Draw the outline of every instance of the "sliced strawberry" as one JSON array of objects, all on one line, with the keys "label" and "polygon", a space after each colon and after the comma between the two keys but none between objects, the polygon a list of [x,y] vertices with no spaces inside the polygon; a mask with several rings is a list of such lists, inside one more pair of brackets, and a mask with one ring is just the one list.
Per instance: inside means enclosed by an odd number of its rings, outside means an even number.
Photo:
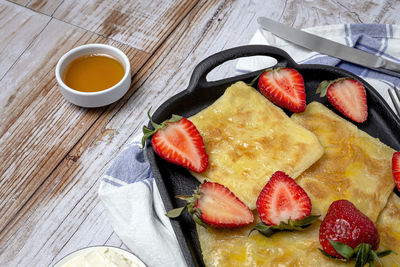
[{"label": "sliced strawberry", "polygon": [[247,206],[241,201],[226,187],[218,183],[207,182],[202,184],[199,191],[201,195],[194,207],[200,211],[200,219],[208,225],[215,227],[229,228],[247,225],[253,222],[254,218],[253,214]]},{"label": "sliced strawberry", "polygon": [[321,93],[321,98],[326,94],[329,102],[340,112],[347,117],[356,122],[360,123],[364,122],[367,118],[368,114],[368,110],[366,92],[364,86],[359,82],[353,79],[349,78],[340,78],[333,81],[322,81],[317,90],[317,93]]},{"label": "sliced strawberry", "polygon": [[392,162],[392,169],[393,177],[397,188],[400,192],[400,151],[393,153]]},{"label": "sliced strawberry", "polygon": [[286,108],[291,111],[296,113],[303,112],[306,107],[306,98],[304,82],[302,75],[296,70],[291,68],[279,68],[275,69],[269,69],[264,72],[259,78],[258,85],[260,91],[265,97],[278,106]]},{"label": "sliced strawberry", "polygon": [[152,146],[155,152],[164,159],[170,162],[184,167],[198,173],[203,172],[208,168],[208,156],[205,149],[202,137],[193,123],[185,118],[175,115],[173,115],[171,119],[163,122],[162,124],[156,124],[150,119],[155,130],[151,130],[143,126],[144,135],[142,141],[143,147],[146,139],[153,135],[152,140]]},{"label": "sliced strawberry", "polygon": [[305,191],[291,178],[283,172],[277,171],[272,176],[261,192],[257,200],[257,211],[262,222],[268,225],[278,225],[282,222],[287,224],[290,221],[300,220],[310,215],[312,207],[310,199]]},{"label": "sliced strawberry", "polygon": [[231,228],[244,226],[254,222],[254,216],[250,209],[227,188],[219,183],[205,182],[196,190],[193,196],[179,196],[178,198],[185,199],[188,203],[184,207],[172,210],[167,213],[167,216],[171,218],[175,218],[181,215],[183,211],[187,208],[197,223],[204,226],[210,226],[216,228]]}]

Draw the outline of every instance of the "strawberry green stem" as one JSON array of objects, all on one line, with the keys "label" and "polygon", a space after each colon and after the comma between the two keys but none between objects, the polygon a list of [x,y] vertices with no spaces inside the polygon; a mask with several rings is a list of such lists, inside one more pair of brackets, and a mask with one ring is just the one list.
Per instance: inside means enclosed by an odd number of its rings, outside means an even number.
[{"label": "strawberry green stem", "polygon": [[250,84],[247,85],[251,87],[252,87],[258,79],[265,71],[261,71],[263,72],[259,72],[261,73],[259,74],[252,80]]},{"label": "strawberry green stem", "polygon": [[257,230],[262,234],[267,237],[269,237],[275,233],[279,231],[295,231],[293,230],[299,231],[303,231],[320,217],[320,215],[310,215],[302,219],[293,221],[289,219],[287,223],[283,222],[282,222],[278,225],[267,225],[261,222],[256,225],[249,233],[248,235],[249,235],[255,230]]},{"label": "strawberry green stem", "polygon": [[[355,267],[364,267],[368,262],[369,266],[374,266],[375,261],[379,263],[381,267],[382,265],[380,258],[388,255],[392,253],[397,254],[397,253],[391,250],[387,250],[379,252],[372,250],[371,244],[363,243],[360,244],[356,247],[354,249],[347,245],[341,242],[330,240],[328,237],[328,240],[334,249],[343,257],[347,260],[355,259]],[[320,249],[319,249],[324,255],[332,258],[336,258],[326,253]]]},{"label": "strawberry green stem", "polygon": [[147,113],[149,119],[151,124],[154,129],[153,130],[148,128],[145,126],[143,126],[142,131],[143,129],[142,145],[142,149],[145,145],[146,140],[156,133],[159,130],[167,126],[168,123],[172,122],[176,122],[182,119],[182,117],[178,115],[173,114],[171,118],[165,121],[160,124],[155,123],[152,119],[151,114],[150,116],[151,107],[150,107]]},{"label": "strawberry green stem", "polygon": [[327,93],[327,91],[331,84],[335,83],[336,82],[341,82],[339,81],[349,79],[351,78],[344,77],[343,78],[339,78],[335,80],[325,80],[320,83],[316,91],[316,94],[320,94],[320,97],[325,97]]}]

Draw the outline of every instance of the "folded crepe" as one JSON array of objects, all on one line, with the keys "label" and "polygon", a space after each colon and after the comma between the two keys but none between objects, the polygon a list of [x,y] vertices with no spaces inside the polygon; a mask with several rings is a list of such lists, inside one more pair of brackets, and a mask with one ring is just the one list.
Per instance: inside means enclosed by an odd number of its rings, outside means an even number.
[{"label": "folded crepe", "polygon": [[378,251],[388,250],[390,249],[398,253],[396,254],[391,254],[381,259],[382,262],[385,267],[389,267],[400,266],[400,197],[393,192],[390,197],[387,204],[380,215],[376,224],[380,238],[380,243]]},{"label": "folded crepe", "polygon": [[[317,249],[320,248],[319,239],[319,220],[304,231],[300,231],[293,232],[283,231],[275,234],[268,238],[255,231],[248,236],[249,231],[255,226],[255,224],[239,229],[219,229],[205,228],[197,225],[197,229],[202,250],[204,263],[206,267],[242,266],[240,267],[255,266],[277,267],[286,266],[307,266],[311,267],[350,266],[354,266],[354,262],[348,263],[326,257]],[[259,220],[255,213],[258,222]]]},{"label": "folded crepe", "polygon": [[[325,256],[317,249],[321,247],[319,241],[319,229],[320,223],[318,221],[302,232],[280,232],[275,234],[268,238],[255,231],[248,235],[251,229],[260,221],[255,211],[254,214],[257,222],[244,228],[230,229],[220,229],[206,228],[197,225],[197,229],[202,250],[204,262],[206,266],[272,266],[306,266],[311,267],[332,266],[354,266],[355,261],[345,262]],[[382,211],[376,224],[380,237],[380,244],[377,252],[392,249],[398,254],[392,254],[381,258],[384,267],[389,267],[400,266],[400,197],[392,193],[385,207]]]},{"label": "folded crepe", "polygon": [[322,156],[323,149],[315,135],[301,126],[295,123],[278,107],[273,104],[253,88],[242,82],[238,82],[226,89],[225,93],[210,106],[193,116],[189,118],[195,125],[202,136],[209,159],[209,166],[206,172],[200,174],[192,173],[199,181],[208,180],[222,184],[228,188],[251,209],[256,209],[256,200],[260,192],[274,172],[280,170],[295,178]]},{"label": "folded crepe", "polygon": [[342,118],[320,103],[313,102],[308,104],[305,112],[291,115],[292,120],[308,129],[316,135],[324,148],[324,154],[318,161],[300,175],[296,181],[307,193],[311,199],[314,213],[324,216],[332,202],[339,199],[346,199],[350,201],[363,213],[375,222],[380,212],[386,204],[387,200],[395,185],[392,175],[391,162],[394,150],[377,139],[360,130],[352,123]]},{"label": "folded crepe", "polygon": [[[321,104],[316,102],[308,105],[306,111],[292,116],[294,122],[305,127],[315,134],[324,148],[324,154],[320,159],[302,173],[296,181],[302,186],[311,198],[313,209],[312,213],[325,215],[331,203],[338,199],[347,199],[354,203],[361,211],[375,222],[382,211],[377,223],[377,227],[381,237],[381,244],[379,250],[400,248],[400,200],[392,195],[388,203],[388,197],[392,193],[394,186],[391,170],[391,160],[394,150],[359,129],[351,123],[337,115]],[[320,222],[318,221],[302,232],[279,232],[268,238],[255,231],[248,236],[249,232],[259,220],[256,212],[254,212],[256,220],[254,224],[244,228],[228,229],[221,230],[196,226],[203,255],[205,266],[354,266],[354,262],[345,262],[329,258],[323,255],[317,248],[321,248],[318,235]],[[391,255],[381,259],[387,266],[399,266],[399,255]],[[295,151],[302,156],[302,151]]]}]

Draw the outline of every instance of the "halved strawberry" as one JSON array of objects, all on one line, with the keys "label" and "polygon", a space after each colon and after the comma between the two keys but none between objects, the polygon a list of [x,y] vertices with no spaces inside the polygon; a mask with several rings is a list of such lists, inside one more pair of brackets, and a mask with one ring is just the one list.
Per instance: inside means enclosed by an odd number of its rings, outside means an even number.
[{"label": "halved strawberry", "polygon": [[302,219],[310,214],[312,208],[311,201],[306,192],[290,177],[283,172],[277,171],[272,176],[261,192],[257,200],[257,211],[262,222],[269,225],[277,225],[283,222],[287,223],[290,218],[291,221]]},{"label": "halved strawberry", "polygon": [[258,85],[260,91],[265,97],[278,106],[286,108],[291,111],[296,113],[303,112],[306,107],[306,98],[304,82],[302,75],[296,70],[291,68],[282,68],[272,69],[267,69],[259,78]]},{"label": "halved strawberry", "polygon": [[152,136],[152,146],[154,150],[159,156],[168,161],[175,164],[180,165],[193,171],[200,173],[205,171],[208,166],[208,156],[205,149],[202,137],[193,123],[185,118],[176,115],[172,115],[171,119],[167,120],[160,124],[157,124],[153,122],[149,114],[148,115],[152,124],[155,129],[151,130],[144,126],[143,131],[144,135],[142,139],[142,145],[144,146],[146,139]]},{"label": "halved strawberry", "polygon": [[262,223],[255,228],[265,235],[269,236],[278,230],[302,230],[307,226],[314,222],[319,216],[310,215],[312,207],[310,199],[305,191],[290,177],[283,172],[277,171],[272,176],[261,192],[257,200],[257,211]]},{"label": "halved strawberry", "polygon": [[393,153],[392,162],[392,169],[393,177],[397,188],[400,192],[400,151]]},{"label": "halved strawberry", "polygon": [[368,114],[368,110],[366,92],[364,86],[359,82],[353,79],[349,78],[341,78],[331,81],[325,81],[321,82],[317,90],[317,93],[320,93],[322,97],[326,95],[330,103],[340,112],[347,117],[356,122],[360,123],[364,122],[367,118]]},{"label": "halved strawberry", "polygon": [[177,196],[177,198],[185,199],[188,203],[183,207],[169,211],[167,214],[168,217],[173,218],[180,216],[185,209],[188,208],[189,213],[192,214],[194,219],[197,223],[206,227],[209,226],[216,228],[231,228],[244,226],[254,222],[254,216],[250,209],[227,188],[219,183],[209,182],[205,182],[199,186],[199,187],[192,196]]}]

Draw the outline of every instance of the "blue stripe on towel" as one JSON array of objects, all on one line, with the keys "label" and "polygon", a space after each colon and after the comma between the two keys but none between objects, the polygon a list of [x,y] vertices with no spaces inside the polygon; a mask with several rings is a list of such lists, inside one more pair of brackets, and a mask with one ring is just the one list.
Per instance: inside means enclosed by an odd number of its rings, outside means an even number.
[{"label": "blue stripe on towel", "polygon": [[103,181],[112,185],[116,187],[121,187],[122,185],[111,180],[107,178],[103,178]]},{"label": "blue stripe on towel", "polygon": [[387,29],[385,24],[349,24],[350,30],[353,36],[354,35],[358,35],[369,36],[373,38],[388,38]]},{"label": "blue stripe on towel", "polygon": [[[149,191],[152,192],[153,190],[153,182],[154,178],[150,178],[146,179],[139,181],[141,182],[148,187]],[[151,176],[151,172],[150,170],[150,174]]]},{"label": "blue stripe on towel", "polygon": [[135,144],[129,147],[123,151],[121,153],[112,164],[110,168],[107,170],[106,174],[116,179],[128,184],[134,183],[143,180],[147,179],[151,177],[151,168],[149,164],[145,161],[144,150],[140,146]]},{"label": "blue stripe on towel", "polygon": [[349,24],[345,24],[344,26],[345,34],[345,41],[347,46],[353,46],[353,43],[350,43],[351,39],[350,40],[350,35]]}]

